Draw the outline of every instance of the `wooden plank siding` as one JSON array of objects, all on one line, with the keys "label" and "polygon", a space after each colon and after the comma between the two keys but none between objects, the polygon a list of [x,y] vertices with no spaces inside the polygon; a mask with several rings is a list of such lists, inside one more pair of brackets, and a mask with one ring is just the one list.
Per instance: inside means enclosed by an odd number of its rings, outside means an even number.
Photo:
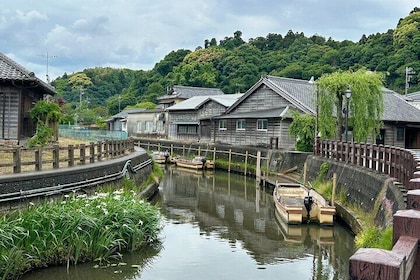
[{"label": "wooden plank siding", "polygon": [[6,91],[8,92],[0,92],[0,138],[4,139],[8,139],[17,140],[19,135],[18,127],[19,119],[19,96],[18,92]]},{"label": "wooden plank siding", "polygon": [[[204,120],[209,119],[213,116],[218,116],[225,112],[226,107],[212,100],[210,100],[203,104],[198,108],[194,110],[169,110],[168,119],[168,139],[186,141],[191,141],[210,140],[211,136],[212,124]],[[184,123],[189,123],[197,122],[197,134],[183,133],[179,133],[179,127]],[[192,127],[195,124],[191,124]]]},{"label": "wooden plank siding", "polygon": [[292,105],[291,103],[277,93],[270,89],[265,87],[266,86],[261,86],[252,94],[242,102],[240,106],[237,107],[232,110],[231,114],[247,112],[259,110],[269,109],[277,107],[283,107]]},{"label": "wooden plank siding", "polygon": [[[292,120],[290,119],[282,119],[278,116],[276,117],[266,118],[268,122],[267,131],[257,130],[257,118],[246,118],[246,130],[236,130],[236,124],[237,118],[227,119],[227,130],[219,130],[219,125],[217,121],[215,124],[215,134],[214,138],[217,143],[236,145],[257,146],[286,149],[295,149],[295,141],[289,132],[289,126]],[[233,115],[236,113],[245,113],[271,109],[279,107],[293,106],[290,102],[266,86],[262,85],[246,98],[240,104],[229,113]],[[273,139],[277,143],[277,147],[271,147]]]},{"label": "wooden plank siding", "polygon": [[271,147],[272,140],[277,139],[278,147],[276,148],[287,149],[295,149],[295,141],[289,132],[290,119],[281,120],[280,118],[269,118],[268,121],[267,131],[257,130],[257,119],[246,119],[246,126],[245,130],[236,130],[236,119],[227,119],[227,128],[224,130],[220,130],[218,123],[216,120],[214,131],[215,135],[214,139],[216,143],[229,144],[234,145]]}]

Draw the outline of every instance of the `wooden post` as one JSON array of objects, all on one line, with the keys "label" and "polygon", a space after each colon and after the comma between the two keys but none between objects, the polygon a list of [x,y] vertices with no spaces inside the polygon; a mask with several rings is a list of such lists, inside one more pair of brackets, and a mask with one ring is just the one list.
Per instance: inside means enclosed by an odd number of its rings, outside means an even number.
[{"label": "wooden post", "polygon": [[307,182],[307,163],[305,160],[304,164],[303,177],[303,185],[306,186]]},{"label": "wooden post", "polygon": [[261,180],[261,162],[260,164],[261,157],[261,153],[259,150],[257,153],[256,173],[256,177],[258,184]]},{"label": "wooden post", "polygon": [[74,147],[73,145],[69,145],[68,148],[68,166],[70,167],[74,166]]},{"label": "wooden post", "polygon": [[217,168],[216,167],[216,147],[214,147],[213,150],[213,169]]},{"label": "wooden post", "polygon": [[42,169],[42,152],[40,144],[35,147],[35,171],[41,171]]},{"label": "wooden post", "polygon": [[101,140],[99,143],[98,141],[97,148],[97,161],[101,161],[102,159],[102,149],[103,143]]},{"label": "wooden post", "polygon": [[21,147],[18,147],[13,150],[13,172],[16,173],[20,173],[21,171]]},{"label": "wooden post", "polygon": [[94,163],[95,161],[95,144],[94,142],[90,142],[90,157],[89,159],[90,163]]},{"label": "wooden post", "polygon": [[228,160],[228,170],[229,174],[231,170],[231,155],[232,151],[233,150],[229,149]]},{"label": "wooden post", "polygon": [[331,205],[334,206],[335,202],[336,184],[337,186],[337,175],[335,172],[333,175],[333,183],[332,192],[331,201]]},{"label": "wooden post", "polygon": [[80,150],[80,154],[79,152],[80,158],[79,156],[79,161],[81,165],[84,165],[86,161],[85,158],[85,144],[80,144],[79,148]]},{"label": "wooden post", "polygon": [[247,150],[245,156],[245,161],[244,174],[246,177],[247,173],[247,169],[248,157],[248,152]]},{"label": "wooden post", "polygon": [[58,169],[59,167],[59,145],[54,145],[53,148],[53,169]]}]

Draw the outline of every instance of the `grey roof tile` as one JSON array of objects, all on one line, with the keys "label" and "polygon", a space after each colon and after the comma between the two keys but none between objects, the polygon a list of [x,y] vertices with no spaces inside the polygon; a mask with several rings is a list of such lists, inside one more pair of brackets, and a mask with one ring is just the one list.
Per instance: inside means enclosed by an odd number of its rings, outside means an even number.
[{"label": "grey roof tile", "polygon": [[226,108],[232,105],[241,95],[239,94],[222,94],[224,95],[206,96],[195,96],[187,99],[172,106],[167,108],[166,110],[170,111],[179,110],[193,110],[197,109],[204,104],[212,100],[226,107]]},{"label": "grey roof tile", "polygon": [[220,89],[216,88],[214,88],[192,87],[188,86],[173,86],[173,91],[170,93],[163,96],[159,98],[160,100],[172,98],[178,98],[187,99],[196,96],[206,96],[221,95],[225,94]]},{"label": "grey roof tile", "polygon": [[34,73],[29,71],[25,68],[2,53],[0,51],[0,80],[5,81],[19,81],[34,82],[40,86],[45,91],[49,94],[54,95],[55,91],[52,86],[37,78]]}]

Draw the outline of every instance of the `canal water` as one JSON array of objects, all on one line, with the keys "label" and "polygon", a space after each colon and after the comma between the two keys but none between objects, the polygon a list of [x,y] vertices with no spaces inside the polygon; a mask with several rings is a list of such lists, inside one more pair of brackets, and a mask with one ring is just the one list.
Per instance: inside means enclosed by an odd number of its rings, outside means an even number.
[{"label": "canal water", "polygon": [[338,222],[332,227],[319,227],[315,225],[287,226],[276,219],[272,200],[271,189],[259,186],[254,179],[224,172],[200,172],[181,170],[170,166],[165,172],[155,203],[160,206],[164,219],[164,226],[161,236],[161,244],[152,248],[147,248],[139,252],[124,254],[124,259],[106,268],[95,268],[93,263],[73,265],[68,271],[65,267],[52,267],[28,273],[21,279],[28,280],[40,279],[44,280],[67,279],[77,280],[136,279],[201,279],[271,279],[348,279],[348,259],[354,252],[354,236],[346,226]]}]

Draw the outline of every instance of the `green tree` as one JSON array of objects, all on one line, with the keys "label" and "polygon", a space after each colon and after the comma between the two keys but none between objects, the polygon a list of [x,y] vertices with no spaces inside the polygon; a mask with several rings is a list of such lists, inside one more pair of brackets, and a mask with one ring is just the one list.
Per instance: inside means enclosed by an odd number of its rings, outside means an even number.
[{"label": "green tree", "polygon": [[366,141],[369,136],[375,139],[382,124],[381,119],[383,115],[383,75],[380,73],[372,72],[361,69],[355,72],[347,71],[341,71],[323,75],[316,82],[318,94],[318,98],[317,102],[319,107],[318,120],[318,129],[324,139],[334,137],[341,140],[343,121],[343,109],[345,105],[345,98],[344,94],[347,89],[351,90],[351,97],[349,100],[349,109],[348,111],[349,123],[353,128],[353,134],[355,141],[360,142]]},{"label": "green tree", "polygon": [[297,112],[292,112],[292,116],[293,120],[289,128],[290,134],[296,138],[296,149],[299,151],[312,152],[313,150],[314,139],[315,129],[315,117],[307,114],[301,114]]},{"label": "green tree", "polygon": [[30,142],[30,146],[41,145],[46,145],[50,140],[57,141],[58,139],[58,124],[62,115],[60,108],[58,104],[54,102],[50,102],[46,100],[39,100],[35,105],[30,112],[30,116],[32,120],[36,123],[37,127],[37,131],[35,135]]}]

